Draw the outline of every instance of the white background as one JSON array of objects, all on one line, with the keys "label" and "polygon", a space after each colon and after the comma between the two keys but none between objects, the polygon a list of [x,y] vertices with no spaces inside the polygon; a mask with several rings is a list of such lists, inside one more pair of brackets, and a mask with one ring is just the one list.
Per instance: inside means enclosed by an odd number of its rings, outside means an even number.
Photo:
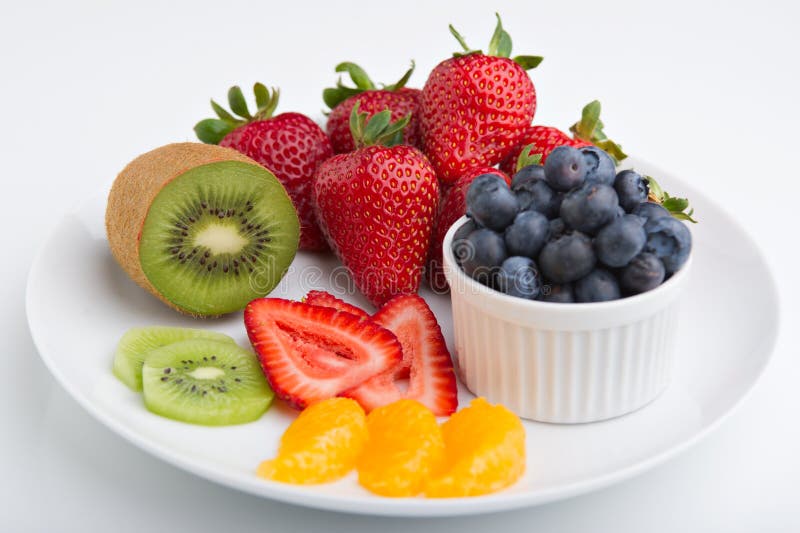
[{"label": "white background", "polygon": [[[794,2],[659,2],[403,2],[403,8],[383,2],[132,2],[128,5],[97,1],[11,3],[4,0],[0,9],[0,174],[3,297],[0,309],[4,386],[0,388],[0,531],[351,531],[528,531],[544,532],[800,531],[800,357],[796,330],[800,321],[797,236],[799,85],[797,60],[799,12]],[[568,128],[585,102],[598,97],[603,103],[607,131],[629,151],[691,181],[738,217],[758,242],[773,269],[782,299],[782,329],[773,361],[747,402],[712,435],[684,454],[635,479],[596,493],[546,506],[507,513],[451,519],[411,520],[348,516],[273,503],[214,485],[147,456],[91,419],[50,377],[31,344],[24,313],[24,283],[34,253],[60,215],[85,198],[105,190],[121,167],[138,154],[165,143],[192,139],[192,124],[209,115],[208,97],[223,100],[229,84],[251,85],[255,80],[282,87],[281,109],[317,115],[322,108],[321,89],[335,81],[333,66],[341,60],[356,60],[378,80],[394,82],[414,57],[419,67],[410,85],[421,86],[429,69],[457,48],[446,27],[452,21],[473,47],[486,46],[493,27],[493,11],[500,10],[518,53],[537,53],[547,58],[532,74],[540,98],[536,122]],[[759,290],[761,279],[741,279],[741,291]]]}]

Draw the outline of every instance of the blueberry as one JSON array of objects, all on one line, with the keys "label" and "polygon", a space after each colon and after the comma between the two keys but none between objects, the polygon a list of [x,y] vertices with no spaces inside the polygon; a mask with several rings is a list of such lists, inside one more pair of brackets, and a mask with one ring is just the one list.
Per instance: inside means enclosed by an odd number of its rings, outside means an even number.
[{"label": "blueberry", "polygon": [[544,180],[528,180],[519,182],[515,185],[512,184],[512,189],[516,195],[520,210],[534,210],[539,212],[550,218],[557,215],[561,200],[561,193],[554,192],[547,184]]},{"label": "blueberry", "polygon": [[462,258],[462,268],[467,275],[479,282],[489,286],[494,285],[495,278],[499,267],[506,258],[507,254],[503,236],[487,228],[480,228],[470,233],[459,248],[459,253]]},{"label": "blueberry", "polygon": [[586,276],[575,282],[574,287],[575,298],[577,302],[598,302],[614,300],[620,298],[620,288],[616,279],[609,271],[599,268],[593,270]]},{"label": "blueberry", "polygon": [[609,185],[613,185],[615,180],[616,168],[614,160],[603,150],[595,146],[587,146],[580,149],[586,161],[587,167],[586,182],[597,183]]},{"label": "blueberry", "polygon": [[476,224],[473,219],[469,219],[454,232],[452,243],[452,249],[455,257],[459,265],[460,265],[465,257],[469,254],[471,249],[466,240],[470,233],[480,228]]},{"label": "blueberry", "polygon": [[626,294],[636,294],[648,291],[653,289],[660,285],[664,280],[665,276],[665,268],[663,262],[656,256],[650,253],[644,252],[635,257],[620,273],[619,278],[620,287]]},{"label": "blueberry", "polygon": [[670,216],[647,220],[644,227],[647,234],[647,242],[643,250],[654,254],[663,261],[667,275],[676,272],[684,265],[690,254],[692,243],[691,233],[684,223]]},{"label": "blueberry", "polygon": [[548,155],[544,168],[547,183],[555,190],[560,191],[568,191],[583,184],[585,180],[587,171],[587,166],[586,161],[582,153],[577,149],[573,147],[564,145],[556,148]]},{"label": "blueberry", "polygon": [[598,259],[608,267],[622,267],[626,265],[637,255],[641,252],[647,240],[647,235],[643,227],[641,218],[634,215],[625,215],[615,219],[599,231],[594,241],[594,249]]},{"label": "blueberry", "polygon": [[542,287],[540,294],[539,299],[543,301],[557,303],[573,303],[575,300],[572,284],[567,283],[563,284],[549,284]]},{"label": "blueberry", "polygon": [[587,183],[583,186],[566,194],[560,208],[560,216],[564,221],[566,225],[574,229],[588,234],[592,234],[610,221],[614,219],[617,211],[618,201],[616,193],[613,188],[607,185]]},{"label": "blueberry", "polygon": [[627,213],[626,212],[622,206],[618,205],[615,212],[615,218],[618,218],[623,216]]},{"label": "blueberry", "polygon": [[513,223],[506,228],[504,236],[507,249],[509,254],[517,256],[525,256],[531,258],[535,258],[548,238],[549,228],[549,222],[544,215],[536,211],[523,211],[517,215]]},{"label": "blueberry", "polygon": [[649,188],[645,179],[638,173],[632,170],[622,170],[615,178],[613,185],[619,199],[619,204],[629,213],[642,203],[646,201],[649,193]]},{"label": "blueberry", "polygon": [[513,256],[505,260],[501,266],[498,275],[498,286],[501,291],[509,295],[527,299],[534,299],[539,295],[541,286],[537,267],[533,260],[527,257]]},{"label": "blueberry", "polygon": [[646,220],[650,220],[652,219],[671,216],[668,210],[656,202],[642,202],[632,210],[632,214],[636,215]]},{"label": "blueberry", "polygon": [[566,226],[561,218],[557,218],[550,220],[549,225],[548,240],[554,240],[563,235],[567,230]]},{"label": "blueberry", "polygon": [[466,198],[467,213],[480,225],[496,231],[501,231],[512,222],[518,211],[518,204],[515,196],[508,187],[505,181],[500,176],[493,174],[484,174],[475,178],[469,187]]},{"label": "blueberry", "polygon": [[517,171],[512,178],[511,185],[511,190],[516,190],[517,187],[530,183],[545,179],[544,167],[542,165],[534,164],[523,167]]},{"label": "blueberry", "polygon": [[544,246],[539,256],[539,267],[546,278],[556,283],[568,283],[581,278],[590,272],[596,264],[596,258],[592,248],[591,241],[589,237],[579,232],[572,232],[550,241]]}]

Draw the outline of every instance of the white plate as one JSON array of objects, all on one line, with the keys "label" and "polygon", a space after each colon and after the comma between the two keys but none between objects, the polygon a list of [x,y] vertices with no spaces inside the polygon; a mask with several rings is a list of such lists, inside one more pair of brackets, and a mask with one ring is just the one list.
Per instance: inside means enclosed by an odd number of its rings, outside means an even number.
[{"label": "white plate", "polygon": [[[258,462],[275,454],[279,436],[296,413],[277,402],[259,421],[247,425],[218,428],[198,427],[161,418],[146,411],[139,397],[115,379],[110,370],[113,350],[119,338],[129,327],[154,324],[200,326],[228,333],[247,346],[240,313],[220,320],[199,321],[178,315],[131,282],[112,259],[106,243],[103,222],[105,197],[99,197],[62,219],[43,247],[31,269],[27,291],[27,314],[33,338],[47,367],[71,395],[98,420],[139,447],[172,464],[210,480],[261,496],[305,506],[355,513],[411,516],[464,515],[530,506],[585,493],[639,474],[691,445],[715,427],[743,399],[763,371],[772,350],[778,322],[777,298],[773,279],[759,251],[735,220],[687,185],[643,163],[636,167],[658,177],[668,191],[692,198],[700,224],[693,226],[695,259],[679,326],[676,367],[671,385],[662,396],[638,412],[610,421],[580,425],[555,425],[526,422],[528,467],[524,478],[512,488],[493,495],[468,499],[393,499],[376,497],[359,487],[353,474],[338,482],[322,486],[300,487],[265,481],[253,474]],[[274,296],[299,299],[310,288],[325,288],[338,263],[328,256],[300,253]],[[426,294],[452,347],[449,297]],[[463,406],[472,396],[462,388],[460,398]],[[344,286],[347,276],[332,277]],[[347,299],[358,304],[365,303],[358,296]]]}]

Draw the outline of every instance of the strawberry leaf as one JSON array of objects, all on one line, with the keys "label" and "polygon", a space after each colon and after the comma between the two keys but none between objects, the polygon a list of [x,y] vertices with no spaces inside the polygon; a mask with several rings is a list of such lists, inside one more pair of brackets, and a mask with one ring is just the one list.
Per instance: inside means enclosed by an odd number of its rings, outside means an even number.
[{"label": "strawberry leaf", "polygon": [[236,123],[241,122],[228,112],[223,107],[218,104],[212,99],[211,104],[212,108],[220,119],[226,122],[231,123]]},{"label": "strawberry leaf", "polygon": [[518,157],[515,170],[518,171],[527,166],[541,163],[542,157],[542,153],[531,154],[532,150],[535,148],[535,144],[530,144],[525,146]]},{"label": "strawberry leaf", "polygon": [[415,68],[415,64],[414,60],[411,60],[411,66],[398,81],[393,84],[389,85],[385,85],[383,88],[390,91],[396,91],[404,87],[412,75]]},{"label": "strawberry leaf", "polygon": [[618,163],[625,159],[628,156],[623,151],[620,145],[610,140],[603,131],[604,125],[600,117],[602,108],[599,100],[594,100],[586,105],[582,110],[581,120],[570,127],[570,130],[573,134],[574,138],[594,144],[605,151]]},{"label": "strawberry leaf", "polygon": [[521,55],[513,57],[512,60],[521,66],[525,70],[530,70],[536,68],[543,60],[543,56],[536,56]]},{"label": "strawberry leaf", "polygon": [[410,120],[411,112],[396,122],[391,122],[391,111],[387,109],[375,114],[371,118],[367,112],[360,112],[360,102],[356,102],[350,114],[350,128],[356,148],[374,145],[394,146],[401,143],[403,139],[403,131]]},{"label": "strawberry leaf", "polygon": [[253,90],[255,97],[256,102],[258,109],[266,108],[269,104],[270,97],[269,92],[265,85],[257,81],[254,85]]},{"label": "strawberry leaf", "polygon": [[469,47],[466,43],[462,35],[456,30],[452,24],[448,26],[450,32],[455,38],[461,46],[463,50],[464,54],[457,53],[453,55],[457,56],[464,55],[468,55],[474,53],[480,53],[480,50],[474,50]]},{"label": "strawberry leaf", "polygon": [[234,127],[228,122],[218,119],[203,119],[195,125],[194,130],[197,136],[203,143],[210,144],[218,144]]},{"label": "strawberry leaf", "polygon": [[689,207],[689,200],[685,198],[673,197],[659,185],[655,179],[650,176],[644,176],[649,189],[648,199],[661,205],[675,218],[697,224],[697,220],[693,219],[694,210]]},{"label": "strawberry leaf", "polygon": [[248,120],[252,118],[241,90],[239,86],[234,86],[229,89],[228,98],[229,105],[232,111],[237,115]]},{"label": "strawberry leaf", "polygon": [[361,67],[354,63],[350,62],[343,62],[335,66],[335,72],[347,72],[356,87],[362,91],[375,89],[376,87],[365,71]]},{"label": "strawberry leaf", "polygon": [[510,35],[506,32],[502,26],[502,22],[499,13],[495,13],[497,20],[497,24],[489,44],[488,51],[488,55],[507,58],[510,57],[512,46],[512,41]]}]

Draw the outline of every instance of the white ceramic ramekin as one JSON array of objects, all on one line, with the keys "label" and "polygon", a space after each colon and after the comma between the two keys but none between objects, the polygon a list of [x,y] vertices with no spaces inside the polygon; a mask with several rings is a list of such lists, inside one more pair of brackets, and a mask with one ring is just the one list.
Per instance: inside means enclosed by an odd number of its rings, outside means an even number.
[{"label": "white ceramic ramekin", "polygon": [[672,364],[676,322],[680,297],[690,269],[691,257],[680,271],[656,289],[642,294],[609,302],[565,304],[531,301],[506,295],[475,282],[457,266],[451,247],[454,232],[467,220],[464,216],[449,229],[443,243],[445,277],[450,285],[455,341],[455,364],[460,377],[472,393],[503,404],[522,417],[539,421],[558,423],[584,423],[616,417],[638,409],[656,398],[667,386]]}]

